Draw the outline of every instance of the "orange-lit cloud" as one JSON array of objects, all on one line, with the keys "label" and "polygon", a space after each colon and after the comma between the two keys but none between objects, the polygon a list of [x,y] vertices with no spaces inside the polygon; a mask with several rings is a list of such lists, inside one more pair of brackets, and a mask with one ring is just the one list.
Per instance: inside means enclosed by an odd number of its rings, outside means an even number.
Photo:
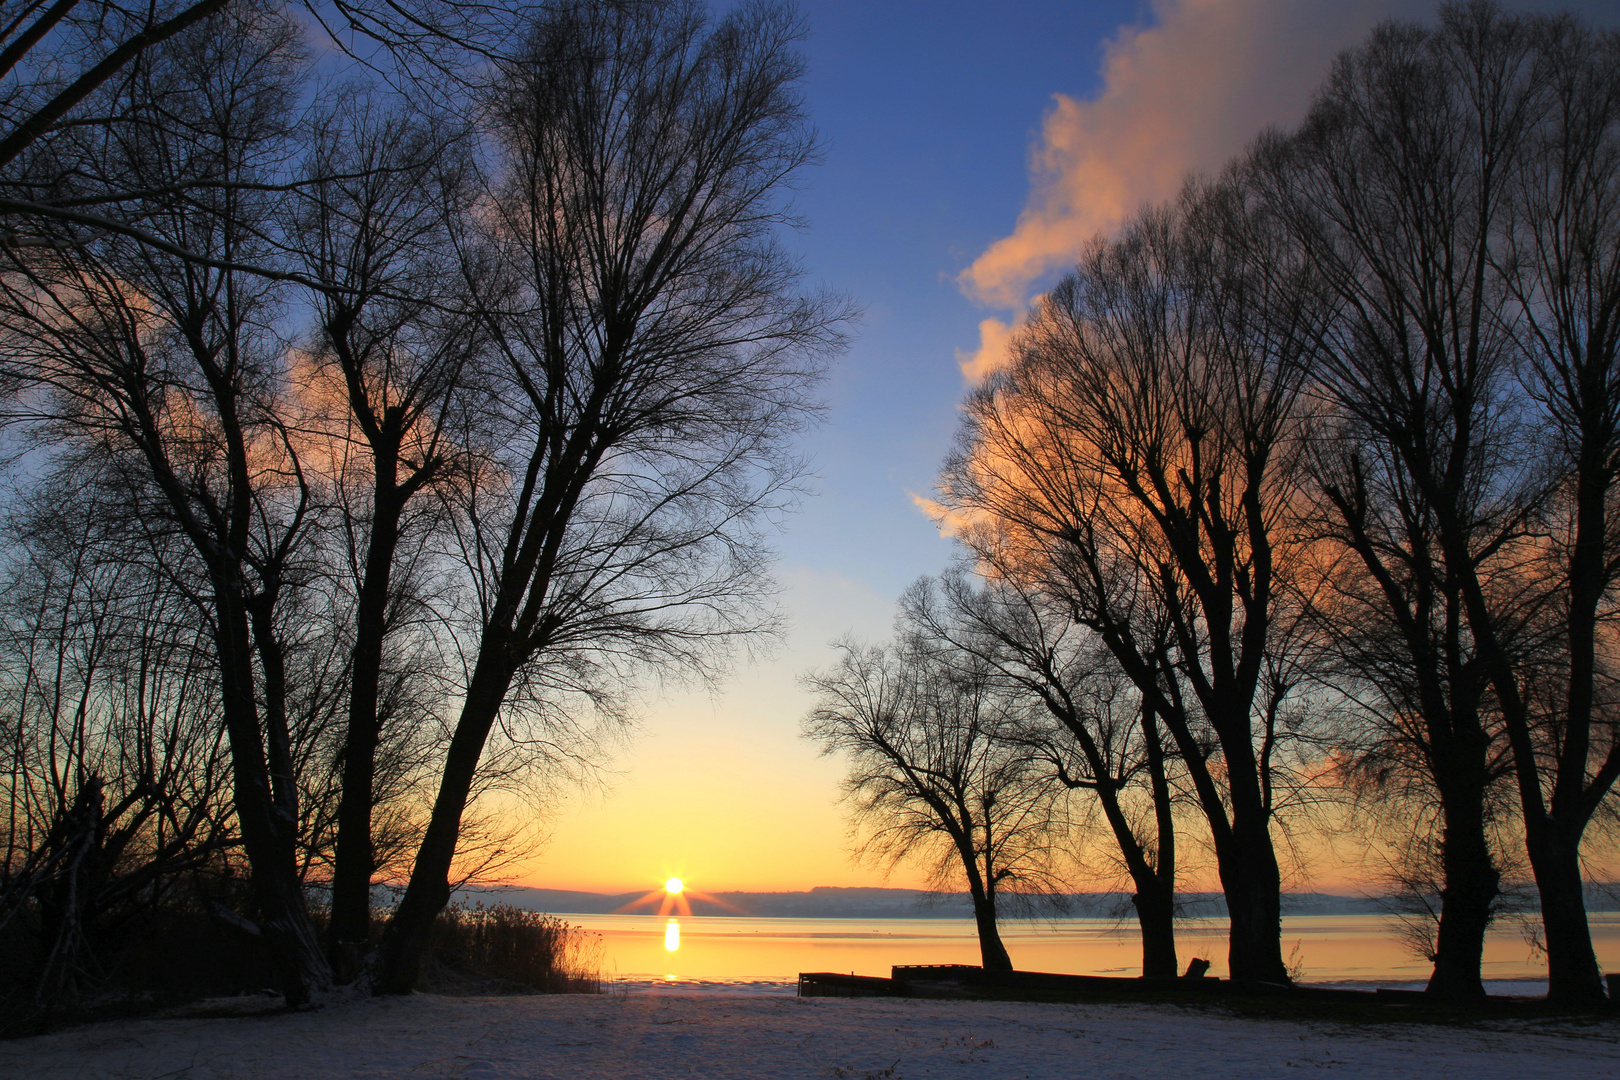
[{"label": "orange-lit cloud", "polygon": [[[959,277],[968,295],[999,308],[1018,309],[1029,303],[1031,286],[1048,273],[1065,267],[1095,234],[1109,232],[1140,206],[1174,196],[1189,170],[1216,170],[1266,126],[1297,123],[1337,52],[1356,43],[1381,18],[1413,16],[1412,5],[1377,0],[1154,0],[1155,26],[1123,29],[1106,47],[1101,93],[1088,101],[1057,94],[1031,154],[1032,192],[1012,234],[992,244]],[[969,377],[993,367],[1004,326],[981,326],[981,349],[962,365]]]},{"label": "orange-lit cloud", "polygon": [[979,324],[980,343],[978,348],[970,354],[958,349],[957,358],[964,377],[971,383],[979,383],[1005,366],[1010,358],[1010,349],[1022,317],[1016,317],[1011,323],[993,317],[982,320]]}]

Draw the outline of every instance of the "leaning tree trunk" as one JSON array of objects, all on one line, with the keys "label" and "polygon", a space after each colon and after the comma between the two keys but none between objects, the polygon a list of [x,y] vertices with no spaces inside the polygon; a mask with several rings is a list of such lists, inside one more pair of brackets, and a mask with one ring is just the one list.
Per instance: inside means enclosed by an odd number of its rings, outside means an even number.
[{"label": "leaning tree trunk", "polygon": [[1589,778],[1593,720],[1602,718],[1597,685],[1600,612],[1606,599],[1612,598],[1613,577],[1608,565],[1616,552],[1611,538],[1616,521],[1611,502],[1616,489],[1612,460],[1619,432],[1610,418],[1616,401],[1611,386],[1616,367],[1611,353],[1608,363],[1587,365],[1579,426],[1582,436],[1576,464],[1576,531],[1568,566],[1568,607],[1566,629],[1569,659],[1565,723],[1551,779],[1548,810],[1537,815],[1527,811],[1540,802],[1541,781],[1530,737],[1528,712],[1520,707],[1509,719],[1522,805],[1526,807],[1526,847],[1540,896],[1548,963],[1549,999],[1570,1005],[1593,1005],[1605,1002],[1603,980],[1593,949],[1585,906],[1580,847],[1589,816],[1610,791],[1616,777],[1606,762]]},{"label": "leaning tree trunk", "polygon": [[1571,755],[1569,744],[1575,731],[1566,734],[1550,812],[1541,790],[1542,778],[1527,706],[1522,697],[1511,659],[1494,635],[1482,590],[1473,582],[1469,617],[1489,661],[1511,744],[1524,821],[1526,848],[1540,897],[1548,961],[1549,999],[1567,1005],[1597,1005],[1606,1001],[1601,974],[1592,946],[1584,900],[1580,848],[1586,817],[1578,803],[1592,795],[1585,785],[1583,754]]},{"label": "leaning tree trunk", "polygon": [[998,921],[994,895],[981,888],[975,888],[972,893],[975,919],[981,954],[981,964],[984,970],[1008,972],[1013,970],[1012,962],[999,934]]},{"label": "leaning tree trunk", "polygon": [[[1515,660],[1497,634],[1484,590],[1476,577],[1464,581],[1469,623],[1488,665],[1510,743],[1524,821],[1526,848],[1540,897],[1548,962],[1549,1000],[1572,1006],[1602,1005],[1607,999],[1592,944],[1584,901],[1580,845],[1591,810],[1610,789],[1614,776],[1601,777],[1589,789],[1587,773],[1593,711],[1597,612],[1608,579],[1604,560],[1609,484],[1593,485],[1593,473],[1601,470],[1587,460],[1585,446],[1577,478],[1577,536],[1569,573],[1568,640],[1570,659],[1566,726],[1553,768],[1550,808],[1542,789],[1544,764],[1538,754],[1531,710],[1523,694]],[[1463,529],[1453,525],[1448,541],[1452,549],[1462,548]]]},{"label": "leaning tree trunk", "polygon": [[1145,701],[1141,711],[1144,742],[1148,761],[1158,840],[1157,865],[1151,860],[1120,804],[1118,787],[1104,781],[1110,773],[1095,740],[1073,712],[1059,712],[1059,720],[1070,730],[1086,759],[1096,783],[1094,789],[1135,889],[1132,899],[1142,937],[1144,977],[1173,977],[1178,973],[1174,931],[1174,826],[1170,805],[1170,793],[1154,707]]},{"label": "leaning tree trunk", "polygon": [[1133,874],[1136,892],[1133,898],[1142,935],[1144,977],[1176,977],[1178,969],[1174,929],[1176,865],[1175,830],[1164,750],[1157,721],[1157,711],[1150,701],[1144,701],[1141,710],[1142,731],[1148,764],[1157,838],[1155,865],[1143,867],[1151,872],[1144,875]]},{"label": "leaning tree trunk", "polygon": [[[1012,971],[1013,966],[999,933],[995,892],[995,870],[987,854],[984,867],[979,862],[971,825],[964,826],[958,821],[958,827],[952,829],[953,841],[962,864],[973,908],[981,955],[981,964],[985,971]],[[963,813],[963,821],[971,821],[970,815]]]},{"label": "leaning tree trunk", "polygon": [[1099,786],[1097,792],[1106,818],[1110,825],[1135,889],[1132,899],[1142,936],[1143,962],[1142,974],[1146,977],[1173,977],[1178,973],[1174,929],[1174,868],[1161,865],[1165,856],[1164,839],[1161,835],[1160,867],[1153,866],[1118,802],[1117,793]]},{"label": "leaning tree trunk", "polygon": [[409,994],[415,987],[434,921],[450,900],[449,878],[463,817],[484,745],[504,700],[513,673],[508,666],[491,658],[503,656],[505,636],[489,631],[469,686],[463,708],[446,755],[439,791],[414,863],[409,884],[382,936],[374,993],[381,995]]},{"label": "leaning tree trunk", "polygon": [[1246,714],[1238,713],[1238,722],[1228,721],[1227,736],[1221,739],[1225,753],[1230,807],[1208,769],[1205,752],[1179,711],[1160,710],[1177,744],[1209,826],[1229,919],[1228,972],[1232,980],[1286,984],[1292,981],[1281,953],[1281,874],[1269,831],[1269,815],[1260,791],[1259,767],[1248,739]]}]

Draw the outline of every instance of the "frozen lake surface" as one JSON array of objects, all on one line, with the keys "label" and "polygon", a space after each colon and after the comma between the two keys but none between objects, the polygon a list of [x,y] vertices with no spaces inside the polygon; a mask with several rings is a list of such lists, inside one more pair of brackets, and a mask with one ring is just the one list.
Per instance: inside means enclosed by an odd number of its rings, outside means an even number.
[{"label": "frozen lake surface", "polygon": [[[562,915],[562,919],[598,935],[603,978],[628,990],[656,989],[791,992],[801,971],[833,971],[886,976],[893,964],[979,963],[977,942],[971,920],[929,919],[815,919],[625,915]],[[1307,983],[1320,985],[1422,987],[1431,965],[1410,954],[1386,917],[1362,915],[1302,915],[1283,918],[1283,947]],[[1133,924],[1104,919],[1064,919],[1004,923],[1003,937],[1015,965],[1022,970],[1132,976],[1140,973],[1140,943]],[[1484,974],[1493,993],[1545,993],[1545,964],[1519,923],[1505,923],[1492,931],[1487,943]],[[1225,919],[1192,919],[1177,927],[1180,966],[1196,955],[1212,961],[1211,975],[1225,976]],[[1620,970],[1620,912],[1591,915],[1594,942],[1603,970]]]}]

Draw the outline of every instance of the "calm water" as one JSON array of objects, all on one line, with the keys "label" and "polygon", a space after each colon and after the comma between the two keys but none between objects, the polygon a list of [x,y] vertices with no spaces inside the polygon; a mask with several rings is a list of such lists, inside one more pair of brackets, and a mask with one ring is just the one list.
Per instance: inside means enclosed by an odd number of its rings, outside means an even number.
[{"label": "calm water", "polygon": [[[893,964],[979,963],[972,921],[939,919],[811,919],[716,917],[663,918],[643,915],[565,915],[565,920],[599,935],[603,977],[631,990],[656,988],[757,990],[765,993],[791,990],[800,971],[835,971],[886,976]],[[1286,916],[1282,944],[1311,984],[1421,986],[1431,967],[1407,953],[1383,916]],[[1138,975],[1141,945],[1133,927],[1102,918],[1005,923],[1002,935],[1016,967],[1026,970],[1089,974]],[[1494,992],[1535,993],[1544,991],[1545,967],[1517,925],[1495,929],[1486,943],[1484,974]],[[1225,975],[1225,924],[1223,919],[1189,920],[1178,929],[1178,955],[1183,966],[1194,955],[1212,960],[1211,975]],[[1603,970],[1620,970],[1620,912],[1591,915],[1594,944]]]}]

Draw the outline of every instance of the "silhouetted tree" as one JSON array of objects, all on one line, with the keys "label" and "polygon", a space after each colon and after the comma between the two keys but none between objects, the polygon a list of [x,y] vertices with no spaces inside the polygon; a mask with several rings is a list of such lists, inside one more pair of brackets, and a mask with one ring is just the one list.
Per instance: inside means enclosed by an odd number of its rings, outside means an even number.
[{"label": "silhouetted tree", "polygon": [[[73,194],[71,170],[62,167],[77,151],[60,152],[52,143],[86,119],[78,114],[87,101],[105,100],[108,83],[131,78],[130,68],[143,54],[221,10],[228,0],[131,7],[104,0],[61,0],[48,4],[38,1],[7,6],[0,29],[0,78],[7,85],[0,117],[0,209],[12,216],[31,215],[38,226],[72,220]],[[13,228],[8,231],[9,244],[49,243],[62,237]],[[133,117],[106,112],[87,121],[102,128]]]},{"label": "silhouetted tree", "polygon": [[[1271,222],[1252,208],[1235,184],[1193,187],[1176,206],[1144,212],[1113,241],[1098,241],[1032,314],[1007,367],[969,397],[960,444],[941,481],[945,512],[969,546],[1007,573],[1046,591],[1101,641],[1173,737],[1209,826],[1231,920],[1230,972],[1238,980],[1288,981],[1280,946],[1280,870],[1271,834],[1273,816],[1292,790],[1278,761],[1304,718],[1298,611],[1291,598],[1300,456],[1308,413],[1300,397],[1303,353],[1318,313],[1305,276]],[[1167,662],[1157,629],[1162,622],[1172,642]]]},{"label": "silhouetted tree", "polygon": [[1587,822],[1620,774],[1620,749],[1607,708],[1603,610],[1616,578],[1611,504],[1620,424],[1616,191],[1614,42],[1565,19],[1521,19],[1477,3],[1444,9],[1439,30],[1392,23],[1340,60],[1300,133],[1262,144],[1260,176],[1292,234],[1336,298],[1338,312],[1315,357],[1320,384],[1342,417],[1342,441],[1323,488],[1339,522],[1335,529],[1377,587],[1369,596],[1404,645],[1403,679],[1422,715],[1421,741],[1445,814],[1446,883],[1435,989],[1478,994],[1477,957],[1499,878],[1483,829],[1493,729],[1498,720],[1512,753],[1530,861],[1541,893],[1553,997],[1594,1001],[1602,992],[1582,902],[1578,847]]},{"label": "silhouetted tree", "polygon": [[1028,704],[964,652],[936,650],[915,633],[902,635],[890,647],[842,644],[840,662],[832,668],[805,676],[804,684],[817,695],[817,704],[804,723],[805,735],[850,762],[844,787],[861,840],[861,852],[892,864],[913,858],[928,863],[942,888],[965,882],[973,907],[984,969],[1013,970],[998,931],[1000,899],[1007,892],[1051,887],[1052,844],[1063,840],[1059,818],[1062,790],[1032,739]]},{"label": "silhouetted tree", "polygon": [[[6,559],[0,587],[0,726],[6,764],[0,782],[5,811],[5,846],[0,855],[0,929],[8,930],[12,984],[0,993],[11,1016],[38,1015],[102,992],[111,958],[149,910],[185,896],[187,879],[225,865],[233,843],[228,760],[213,713],[214,689],[207,637],[196,625],[189,606],[148,562],[127,557],[119,486],[85,481],[87,470],[74,470],[70,485],[45,479],[28,490],[36,504],[14,511],[6,527]],[[30,965],[25,939],[38,942],[38,964]]]},{"label": "silhouetted tree", "polygon": [[[420,498],[453,476],[464,448],[454,440],[452,414],[462,406],[462,373],[479,348],[481,326],[470,308],[474,297],[456,240],[475,191],[467,164],[468,140],[451,121],[413,112],[409,103],[390,108],[351,95],[320,125],[289,229],[299,269],[317,287],[310,298],[320,327],[304,373],[312,415],[305,424],[322,428],[335,495],[332,501],[349,549],[345,573],[353,582],[347,730],[339,752],[342,770],[332,869],[329,939],[332,962],[341,982],[354,979],[370,928],[375,857],[372,836],[377,756],[388,715],[385,654],[390,633],[410,625],[418,605],[405,585],[444,525],[435,501]],[[414,661],[436,669],[427,648],[412,651]]]},{"label": "silhouetted tree", "polygon": [[770,628],[763,525],[790,500],[799,465],[788,446],[806,419],[821,354],[836,344],[842,303],[797,292],[798,269],[774,235],[788,221],[784,185],[813,157],[814,145],[794,86],[803,68],[792,44],[799,28],[787,9],[746,6],[711,24],[693,3],[618,4],[565,3],[538,11],[491,104],[500,164],[481,218],[505,285],[484,323],[493,358],[481,376],[487,392],[465,437],[479,452],[453,495],[475,603],[466,627],[472,661],[432,813],[405,893],[385,932],[376,988],[388,994],[411,990],[430,923],[446,902],[461,823],[489,737],[499,721],[510,739],[553,748],[591,703],[602,705],[642,664],[697,673],[710,669],[730,643]]},{"label": "silhouetted tree", "polygon": [[264,929],[276,943],[288,1003],[296,1004],[329,982],[329,971],[311,926],[297,872],[298,807],[287,706],[286,657],[278,620],[309,520],[313,494],[302,470],[283,399],[285,346],[273,333],[274,287],[263,278],[173,255],[172,249],[209,253],[222,265],[271,260],[265,227],[275,194],[259,183],[285,163],[301,57],[299,28],[284,19],[241,4],[186,31],[124,90],[134,103],[158,102],[189,119],[186,126],[125,129],[101,145],[103,172],[122,171],[150,195],[142,211],[146,232],[170,238],[161,248],[114,235],[61,249],[13,247],[0,274],[0,294],[12,372],[30,388],[20,402],[44,435],[88,458],[102,457],[127,487],[130,518],[139,529],[167,542],[148,545],[154,556],[176,556],[164,571],[189,600],[212,638],[220,713],[231,751],[235,818],[251,871],[251,895]]},{"label": "silhouetted tree", "polygon": [[[7,219],[0,236],[8,246],[57,248],[85,243],[111,232],[216,268],[245,267],[216,251],[188,249],[173,235],[147,229],[140,210],[157,192],[138,177],[102,169],[98,143],[136,139],[156,128],[184,129],[185,117],[132,90],[150,90],[143,69],[196,25],[232,5],[246,18],[272,16],[297,21],[312,18],[347,57],[397,83],[419,82],[447,100],[471,87],[510,35],[516,11],[503,0],[297,0],[287,5],[268,0],[202,0],[127,6],[106,0],[30,0],[9,5],[0,18],[0,214]],[[220,178],[204,172],[169,176],[165,190],[172,193],[217,188]],[[263,261],[254,269],[276,276],[295,273]]]},{"label": "silhouetted tree", "polygon": [[1585,911],[1581,848],[1587,830],[1620,777],[1620,714],[1611,612],[1620,568],[1620,276],[1620,43],[1612,32],[1596,32],[1567,18],[1519,23],[1481,7],[1452,15],[1446,29],[1483,55],[1527,25],[1535,48],[1527,77],[1536,87],[1536,120],[1515,163],[1510,204],[1513,224],[1502,260],[1513,307],[1515,339],[1521,352],[1520,385],[1541,410],[1528,427],[1531,450],[1551,463],[1556,477],[1536,518],[1547,558],[1531,579],[1549,588],[1546,601],[1562,656],[1549,677],[1514,660],[1515,605],[1502,605],[1484,579],[1465,583],[1471,621],[1502,705],[1519,791],[1527,851],[1540,897],[1552,998],[1595,1002],[1604,996]]},{"label": "silhouetted tree", "polygon": [[[1127,680],[1093,633],[1078,625],[1048,597],[1000,575],[978,588],[959,570],[937,581],[922,579],[902,599],[904,623],[960,654],[959,664],[984,667],[1056,722],[1056,735],[1032,722],[1025,738],[1067,789],[1091,791],[1111,831],[1118,857],[1134,888],[1132,899],[1142,937],[1144,977],[1174,977],[1177,973],[1175,941],[1175,829],[1168,743],[1153,706]],[[1168,648],[1168,630],[1161,635],[1161,657]]]}]

